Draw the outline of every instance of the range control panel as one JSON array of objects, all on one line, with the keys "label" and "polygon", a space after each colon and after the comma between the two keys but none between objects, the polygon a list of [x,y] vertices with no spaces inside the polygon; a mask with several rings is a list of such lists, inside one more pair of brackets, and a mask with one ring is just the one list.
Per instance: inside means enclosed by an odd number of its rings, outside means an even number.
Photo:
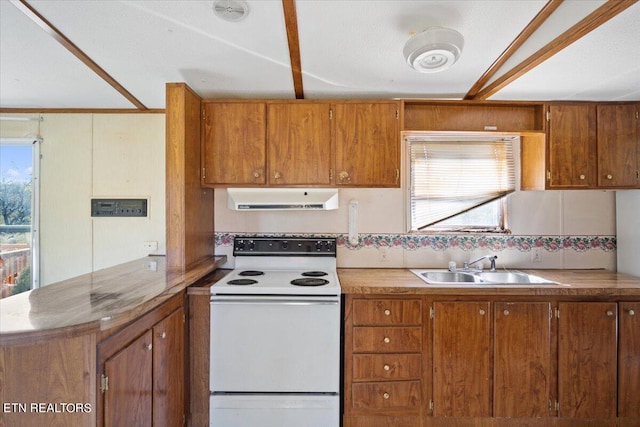
[{"label": "range control panel", "polygon": [[336,257],[336,238],[299,238],[295,237],[287,238],[255,237],[234,237],[234,248],[233,252],[234,256],[331,256]]},{"label": "range control panel", "polygon": [[147,199],[91,199],[91,217],[147,217]]}]

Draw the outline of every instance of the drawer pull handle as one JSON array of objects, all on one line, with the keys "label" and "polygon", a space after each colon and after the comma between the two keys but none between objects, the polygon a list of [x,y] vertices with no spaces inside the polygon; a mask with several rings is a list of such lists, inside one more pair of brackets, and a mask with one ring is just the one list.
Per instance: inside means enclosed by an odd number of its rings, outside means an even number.
[{"label": "drawer pull handle", "polygon": [[386,364],[383,367],[384,370],[386,371],[390,371],[390,365]]},{"label": "drawer pull handle", "polygon": [[635,311],[632,309],[631,308],[628,312],[628,313],[630,316],[634,316],[635,315]]},{"label": "drawer pull handle", "polygon": [[579,177],[580,180],[585,180],[586,176],[583,174],[582,173]]},{"label": "drawer pull handle", "polygon": [[149,344],[145,344],[144,347],[148,350],[152,350],[152,345],[150,342]]},{"label": "drawer pull handle", "polygon": [[161,340],[162,339],[166,339],[166,334],[167,336],[166,332],[163,331],[160,335]]},{"label": "drawer pull handle", "polygon": [[383,343],[387,343],[387,344],[391,342],[389,341],[391,341],[389,337],[384,337],[383,341],[385,342]]},{"label": "drawer pull handle", "polygon": [[610,180],[614,177],[610,174],[609,174],[605,177],[609,180]]},{"label": "drawer pull handle", "polygon": [[607,310],[606,315],[609,317],[613,316],[614,314],[612,310]]},{"label": "drawer pull handle", "polygon": [[486,313],[484,309],[480,309],[479,312],[480,315],[485,315],[485,313]]},{"label": "drawer pull handle", "polygon": [[503,311],[503,313],[506,317],[507,316],[510,314],[510,311],[506,309]]},{"label": "drawer pull handle", "polygon": [[384,313],[386,316],[390,316],[391,312],[389,309],[386,309],[385,308]]},{"label": "drawer pull handle", "polygon": [[384,394],[383,392],[383,398],[386,400],[388,400],[390,397],[389,393],[385,392]]}]

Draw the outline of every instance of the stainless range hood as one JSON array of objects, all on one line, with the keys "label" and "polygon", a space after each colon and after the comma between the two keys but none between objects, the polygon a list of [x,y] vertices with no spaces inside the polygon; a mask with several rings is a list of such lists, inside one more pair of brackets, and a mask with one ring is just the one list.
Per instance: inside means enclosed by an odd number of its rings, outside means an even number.
[{"label": "stainless range hood", "polygon": [[332,210],[338,208],[338,189],[326,189],[314,188],[310,189],[296,188],[228,188],[228,209],[243,211],[250,210]]}]

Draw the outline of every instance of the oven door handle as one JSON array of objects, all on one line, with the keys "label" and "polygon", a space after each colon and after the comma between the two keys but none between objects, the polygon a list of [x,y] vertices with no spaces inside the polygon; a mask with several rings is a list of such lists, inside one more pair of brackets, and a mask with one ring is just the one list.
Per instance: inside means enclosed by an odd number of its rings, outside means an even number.
[{"label": "oven door handle", "polygon": [[274,298],[219,298],[212,297],[210,301],[213,304],[268,304],[295,305],[335,305],[339,304],[339,300],[333,299],[308,298],[304,299]]}]

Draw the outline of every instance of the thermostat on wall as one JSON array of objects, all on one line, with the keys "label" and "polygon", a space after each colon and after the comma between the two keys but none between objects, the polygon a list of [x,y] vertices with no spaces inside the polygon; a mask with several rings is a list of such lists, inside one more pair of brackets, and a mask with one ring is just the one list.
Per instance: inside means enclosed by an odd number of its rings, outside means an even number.
[{"label": "thermostat on wall", "polygon": [[147,199],[91,199],[91,217],[147,217]]}]

